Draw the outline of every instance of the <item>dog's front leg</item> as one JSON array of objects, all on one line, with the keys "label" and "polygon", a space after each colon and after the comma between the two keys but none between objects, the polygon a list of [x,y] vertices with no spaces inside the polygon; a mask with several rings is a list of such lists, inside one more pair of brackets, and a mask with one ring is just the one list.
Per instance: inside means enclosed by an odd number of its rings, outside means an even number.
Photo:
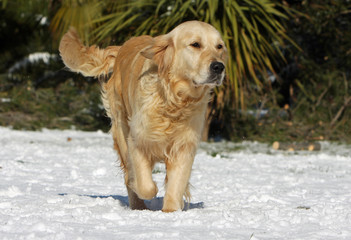
[{"label": "dog's front leg", "polygon": [[137,194],[139,198],[149,200],[156,196],[158,189],[156,184],[152,178],[152,170],[154,166],[154,162],[152,161],[151,156],[147,156],[145,152],[141,150],[138,146],[135,145],[134,141],[131,137],[128,139],[129,161],[130,165],[132,171],[129,176],[128,182],[128,186]]},{"label": "dog's front leg", "polygon": [[163,206],[162,211],[165,212],[174,212],[172,211],[182,210],[184,206],[183,197],[188,189],[188,186],[195,154],[195,147],[185,147],[181,151],[177,151],[176,155],[171,159],[167,159],[166,164],[167,171],[166,182],[166,192],[164,198]]}]

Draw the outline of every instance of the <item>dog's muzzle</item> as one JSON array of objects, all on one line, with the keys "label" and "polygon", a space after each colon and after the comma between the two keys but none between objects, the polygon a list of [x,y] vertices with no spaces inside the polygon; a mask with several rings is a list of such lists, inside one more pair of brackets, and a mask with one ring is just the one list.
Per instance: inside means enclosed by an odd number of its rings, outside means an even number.
[{"label": "dog's muzzle", "polygon": [[208,78],[206,82],[207,84],[211,84],[220,85],[222,82],[224,78],[225,72],[224,73],[225,68],[224,64],[220,62],[216,61],[215,61],[211,63],[209,68],[210,73]]}]

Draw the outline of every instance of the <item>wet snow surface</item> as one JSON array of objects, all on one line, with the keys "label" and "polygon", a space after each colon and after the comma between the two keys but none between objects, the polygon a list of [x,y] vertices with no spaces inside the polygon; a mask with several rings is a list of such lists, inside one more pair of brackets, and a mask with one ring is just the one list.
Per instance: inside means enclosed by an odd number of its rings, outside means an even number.
[{"label": "wet snow surface", "polygon": [[116,154],[112,149],[112,141],[110,135],[100,132],[89,132],[46,130],[40,132],[16,131],[0,127],[0,239],[212,239],[351,239],[351,153],[350,146],[322,143],[322,151],[311,153],[307,152],[291,153],[271,150],[269,146],[264,144],[246,142],[239,144],[228,143],[202,144],[196,156],[191,179],[192,186],[192,199],[187,210],[168,214],[161,212],[165,171],[163,165],[157,165],[153,175],[160,190],[156,198],[146,204],[153,210],[145,211],[131,211],[127,205],[128,201],[122,173],[118,166]]}]

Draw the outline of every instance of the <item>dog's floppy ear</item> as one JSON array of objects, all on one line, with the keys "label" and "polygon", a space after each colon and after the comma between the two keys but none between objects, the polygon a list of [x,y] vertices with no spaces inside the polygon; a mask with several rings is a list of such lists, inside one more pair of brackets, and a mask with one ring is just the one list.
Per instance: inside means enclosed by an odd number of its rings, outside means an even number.
[{"label": "dog's floppy ear", "polygon": [[174,47],[173,43],[172,38],[167,35],[160,35],[162,36],[155,37],[152,45],[141,52],[142,53],[140,54],[149,59],[152,59],[158,66],[158,74],[166,79],[173,60],[174,51]]}]

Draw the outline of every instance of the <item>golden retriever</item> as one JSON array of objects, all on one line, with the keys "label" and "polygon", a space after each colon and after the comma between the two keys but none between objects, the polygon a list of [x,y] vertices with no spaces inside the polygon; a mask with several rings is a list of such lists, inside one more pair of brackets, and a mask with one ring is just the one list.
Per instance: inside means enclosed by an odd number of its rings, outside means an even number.
[{"label": "golden retriever", "polygon": [[97,76],[112,74],[108,81],[102,84],[102,100],[108,115],[111,119],[111,130],[114,142],[114,147],[118,152],[122,169],[125,175],[125,183],[128,191],[129,205],[131,209],[147,209],[143,200],[154,198],[159,190],[152,178],[152,171],[156,162],[164,162],[166,166],[165,192],[162,211],[169,212],[180,210],[184,207],[183,196],[190,199],[189,186],[189,180],[196,150],[202,134],[206,110],[210,97],[211,89],[221,84],[225,76],[225,64],[227,56],[227,51],[219,32],[212,26],[206,23],[197,21],[190,21],[181,24],[167,34],[155,37],[147,36],[134,37],[127,41],[121,46],[112,46],[105,49],[100,49],[95,46],[87,47],[83,45],[74,29],[70,29],[63,37],[60,43],[59,50],[65,65],[73,71],[81,73],[86,76]]}]

